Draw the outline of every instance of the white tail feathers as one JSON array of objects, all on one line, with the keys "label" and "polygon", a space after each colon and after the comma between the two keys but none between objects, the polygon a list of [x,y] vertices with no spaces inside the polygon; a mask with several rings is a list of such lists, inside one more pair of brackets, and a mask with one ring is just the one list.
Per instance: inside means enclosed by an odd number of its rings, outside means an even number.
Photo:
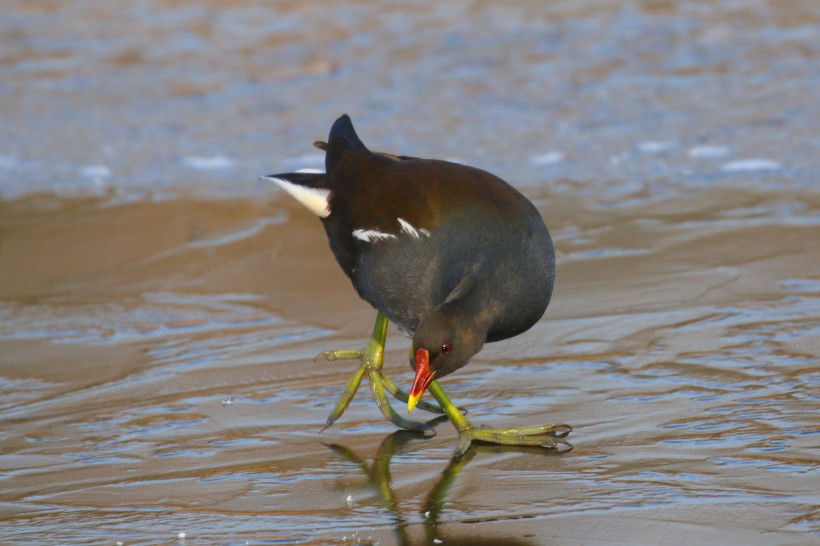
[{"label": "white tail feathers", "polygon": [[321,218],[327,218],[330,213],[329,196],[330,190],[318,188],[312,188],[299,185],[282,178],[268,176],[262,178],[272,181],[312,212]]}]

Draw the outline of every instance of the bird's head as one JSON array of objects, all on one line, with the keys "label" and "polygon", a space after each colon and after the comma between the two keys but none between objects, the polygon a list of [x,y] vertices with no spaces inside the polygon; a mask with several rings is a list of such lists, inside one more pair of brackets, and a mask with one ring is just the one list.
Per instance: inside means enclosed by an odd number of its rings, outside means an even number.
[{"label": "bird's head", "polygon": [[480,351],[486,338],[487,327],[482,325],[478,316],[469,313],[455,305],[445,304],[434,309],[423,318],[414,333],[411,360],[411,365],[415,371],[415,377],[408,402],[408,410],[412,411],[427,388],[434,379],[439,379],[465,366],[474,355]]}]

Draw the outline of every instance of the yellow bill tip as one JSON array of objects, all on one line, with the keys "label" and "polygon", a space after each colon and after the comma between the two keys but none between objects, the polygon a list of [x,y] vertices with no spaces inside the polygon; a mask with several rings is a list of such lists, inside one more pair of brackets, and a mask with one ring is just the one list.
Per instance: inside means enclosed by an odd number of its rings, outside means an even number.
[{"label": "yellow bill tip", "polygon": [[418,403],[423,393],[419,393],[416,395],[409,395],[407,409],[408,407],[408,412],[412,412]]}]

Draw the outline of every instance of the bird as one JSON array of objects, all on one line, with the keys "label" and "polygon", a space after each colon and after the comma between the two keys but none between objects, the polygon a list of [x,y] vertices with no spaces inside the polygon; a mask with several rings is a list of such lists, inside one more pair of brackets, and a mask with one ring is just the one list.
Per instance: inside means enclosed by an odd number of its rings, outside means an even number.
[{"label": "bird", "polygon": [[[316,360],[358,359],[361,364],[345,388],[322,430],[328,428],[344,413],[366,374],[377,403],[387,419],[402,428],[421,431],[433,426],[402,417],[390,406],[387,391],[406,404],[410,413],[417,407],[446,415],[458,431],[459,443],[454,456],[462,456],[474,442],[553,448],[572,428],[565,424],[489,429],[474,426],[446,394],[438,381],[464,367],[486,344],[523,334],[542,318],[550,301],[555,279],[555,254],[549,230],[535,206],[524,195],[502,179],[483,170],[458,163],[371,151],[361,142],[347,113],[333,123],[326,142],[317,140],[313,145],[325,152],[325,172],[307,170],[265,176],[316,215],[323,224],[333,256],[359,295],[378,312],[369,343],[361,350],[341,349],[322,352]],[[382,371],[388,322],[412,338],[409,363],[415,374],[409,393],[399,387]],[[438,404],[419,400],[428,391]]]}]

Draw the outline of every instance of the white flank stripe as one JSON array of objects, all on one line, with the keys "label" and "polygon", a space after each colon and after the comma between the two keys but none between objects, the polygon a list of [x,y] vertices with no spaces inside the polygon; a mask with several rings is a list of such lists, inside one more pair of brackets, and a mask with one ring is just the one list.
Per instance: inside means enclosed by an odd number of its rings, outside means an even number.
[{"label": "white flank stripe", "polygon": [[402,231],[415,238],[420,238],[422,235],[430,237],[430,232],[425,229],[417,229],[408,222],[402,218],[398,218],[398,222],[400,223]]},{"label": "white flank stripe", "polygon": [[313,188],[298,185],[281,178],[269,177],[262,177],[275,183],[312,212],[321,218],[326,218],[330,215],[329,197],[330,191],[325,189]]},{"label": "white flank stripe", "polygon": [[381,240],[395,239],[396,235],[379,231],[374,229],[367,230],[361,229],[357,229],[352,232],[353,237],[368,243]]}]

